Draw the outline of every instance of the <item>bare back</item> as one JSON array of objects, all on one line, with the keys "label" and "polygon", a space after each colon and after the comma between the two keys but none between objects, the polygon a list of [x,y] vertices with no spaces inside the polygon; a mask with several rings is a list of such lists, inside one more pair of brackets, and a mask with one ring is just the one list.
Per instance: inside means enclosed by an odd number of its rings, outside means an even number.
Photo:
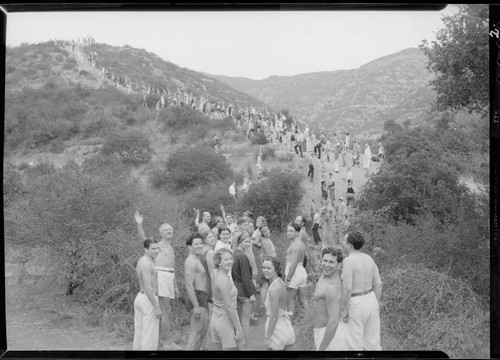
[{"label": "bare back", "polygon": [[299,238],[301,237],[296,237],[292,242],[288,249],[287,248],[286,259],[286,263],[288,264],[292,264],[296,261],[298,265],[302,264],[305,254],[305,245],[301,239]]},{"label": "bare back", "polygon": [[344,269],[349,269],[352,277],[352,285],[351,292],[356,293],[370,290],[374,284],[381,283],[378,269],[374,261],[369,255],[359,252],[360,253],[352,254],[344,260]]}]

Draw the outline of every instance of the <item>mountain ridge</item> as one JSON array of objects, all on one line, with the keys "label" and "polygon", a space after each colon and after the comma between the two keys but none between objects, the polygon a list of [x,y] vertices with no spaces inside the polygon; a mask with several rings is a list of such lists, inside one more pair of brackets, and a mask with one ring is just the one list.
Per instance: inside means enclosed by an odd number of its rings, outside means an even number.
[{"label": "mountain ridge", "polygon": [[434,76],[426,69],[427,57],[417,48],[408,48],[371,61],[356,69],[328,71],[300,74],[292,76],[274,76],[261,80],[254,80],[241,77],[235,78],[206,74],[234,88],[258,99],[276,109],[287,109],[298,119],[311,125],[342,131],[354,131],[368,136],[380,133],[384,121],[389,118],[399,122],[410,121],[416,125],[428,121],[428,113],[435,98],[435,93],[428,83]]}]

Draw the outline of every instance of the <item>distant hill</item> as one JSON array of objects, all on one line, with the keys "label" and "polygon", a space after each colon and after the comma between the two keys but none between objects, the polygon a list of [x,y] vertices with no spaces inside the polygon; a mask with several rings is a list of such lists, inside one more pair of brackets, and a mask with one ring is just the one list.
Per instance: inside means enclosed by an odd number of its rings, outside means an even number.
[{"label": "distant hill", "polygon": [[314,126],[322,126],[328,129],[350,131],[367,135],[379,133],[385,120],[392,119],[401,122],[408,120],[414,125],[425,122],[429,116],[427,113],[436,95],[429,83],[433,76],[426,68],[427,59],[418,48],[409,48],[394,54],[382,57],[364,65],[357,69],[310,73],[293,76],[274,76],[261,80],[253,80],[241,77],[234,78],[216,75],[207,75],[268,104],[275,109],[287,109],[297,118]]}]

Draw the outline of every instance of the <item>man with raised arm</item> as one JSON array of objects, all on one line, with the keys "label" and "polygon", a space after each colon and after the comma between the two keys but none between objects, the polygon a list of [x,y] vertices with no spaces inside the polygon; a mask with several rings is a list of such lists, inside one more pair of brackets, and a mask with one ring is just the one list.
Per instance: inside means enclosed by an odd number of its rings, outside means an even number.
[{"label": "man with raised arm", "polygon": [[[160,306],[162,313],[160,324],[160,341],[164,350],[179,350],[182,348],[173,342],[171,334],[171,326],[170,321],[171,307],[170,300],[175,299],[175,295],[179,293],[175,278],[175,255],[173,247],[171,245],[171,240],[173,236],[173,229],[169,224],[165,223],[160,226],[159,231],[160,241],[158,242],[160,251],[158,255],[154,260],[155,267],[158,273],[158,293]],[[143,216],[136,210],[134,217],[137,227],[139,239],[143,242],[146,238],[142,225],[143,221]]]},{"label": "man with raised arm", "polygon": [[316,350],[323,351],[332,351],[345,350],[345,337],[344,328],[345,324],[340,321],[342,293],[342,283],[340,274],[340,270],[343,259],[343,255],[341,250],[330,247],[325,247],[322,252],[322,274],[316,285],[314,293],[314,308],[315,312],[314,331],[314,341]]},{"label": "man with raised arm", "polygon": [[362,351],[363,350],[381,350],[380,339],[380,323],[379,306],[382,294],[382,283],[378,268],[374,261],[369,255],[365,254],[360,251],[365,241],[361,233],[356,231],[347,233],[344,238],[343,245],[348,252],[348,257],[344,260],[343,271],[343,289],[341,318],[346,324],[346,350]]},{"label": "man with raised arm", "polygon": [[192,235],[186,242],[189,252],[184,264],[185,272],[185,285],[187,297],[186,304],[186,308],[190,313],[190,330],[186,350],[200,350],[202,344],[207,332],[208,301],[209,299],[207,289],[207,271],[200,260],[204,249],[204,245],[201,238],[197,235]]},{"label": "man with raised arm", "polygon": [[192,209],[196,212],[195,224],[198,230],[198,234],[203,237],[206,237],[207,235],[211,230],[209,224],[211,220],[211,214],[208,212],[204,212],[202,216],[202,220],[201,222],[199,221],[200,213],[199,209]]},{"label": "man with raised arm", "polygon": [[150,239],[144,239],[144,256],[139,259],[136,268],[136,272],[140,286],[140,290],[135,299],[134,304],[134,329],[133,350],[157,350],[158,346],[159,330],[159,318],[163,315],[158,302],[157,291],[157,272],[154,263],[154,259],[159,255],[159,244]]}]

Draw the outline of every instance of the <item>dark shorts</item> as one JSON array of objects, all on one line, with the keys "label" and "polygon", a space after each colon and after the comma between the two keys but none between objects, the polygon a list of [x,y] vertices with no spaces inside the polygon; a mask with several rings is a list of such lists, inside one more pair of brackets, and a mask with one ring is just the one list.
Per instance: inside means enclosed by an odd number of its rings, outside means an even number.
[{"label": "dark shorts", "polygon": [[[195,292],[196,298],[199,304],[199,307],[204,307],[208,309],[208,296],[207,292],[199,290],[195,290]],[[190,297],[186,297],[186,300],[185,305],[188,312],[189,312],[194,309],[194,307],[192,303],[189,298]]]}]

